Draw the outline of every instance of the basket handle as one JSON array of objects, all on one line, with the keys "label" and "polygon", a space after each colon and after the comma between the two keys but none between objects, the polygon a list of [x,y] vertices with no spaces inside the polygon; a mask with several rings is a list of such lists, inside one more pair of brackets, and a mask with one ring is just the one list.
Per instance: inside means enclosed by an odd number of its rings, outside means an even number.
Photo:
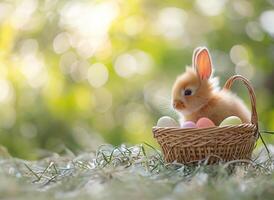
[{"label": "basket handle", "polygon": [[251,115],[251,123],[255,125],[257,125],[256,126],[258,130],[258,117],[256,109],[256,99],[254,90],[249,80],[240,75],[235,75],[231,77],[226,81],[226,82],[223,88],[224,89],[230,89],[232,85],[235,80],[240,80],[244,83],[248,90],[251,103],[251,110],[252,108]]}]

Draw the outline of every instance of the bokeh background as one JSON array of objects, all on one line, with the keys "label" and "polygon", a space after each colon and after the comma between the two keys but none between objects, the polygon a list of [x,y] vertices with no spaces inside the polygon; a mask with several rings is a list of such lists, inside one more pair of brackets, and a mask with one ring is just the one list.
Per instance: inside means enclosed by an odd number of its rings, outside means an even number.
[{"label": "bokeh background", "polygon": [[[66,0],[0,0],[0,142],[13,156],[30,159],[35,159],[45,155],[50,151],[60,152],[65,151],[76,152],[93,149],[104,142],[116,145],[123,143],[135,144],[145,141],[151,144],[156,144],[152,137],[151,129],[161,115],[176,116],[170,107],[170,92],[172,84],[177,75],[183,72],[186,65],[190,65],[193,48],[206,45],[211,51],[215,68],[215,75],[219,76],[221,86],[232,74],[242,74],[251,80],[257,95],[257,108],[260,120],[260,129],[274,130],[274,0],[261,1],[239,0],[182,0],[161,1],[157,0],[112,0],[106,1]],[[232,89],[249,104],[248,93],[240,83]],[[266,141],[271,142],[271,138],[267,136]]]}]

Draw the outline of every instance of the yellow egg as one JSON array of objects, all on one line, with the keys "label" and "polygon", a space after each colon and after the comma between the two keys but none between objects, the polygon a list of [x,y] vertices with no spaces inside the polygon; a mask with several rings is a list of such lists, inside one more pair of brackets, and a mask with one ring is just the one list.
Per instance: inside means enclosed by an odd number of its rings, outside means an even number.
[{"label": "yellow egg", "polygon": [[243,124],[242,123],[242,122],[240,118],[236,116],[231,116],[226,118],[221,122],[220,126],[235,125]]}]

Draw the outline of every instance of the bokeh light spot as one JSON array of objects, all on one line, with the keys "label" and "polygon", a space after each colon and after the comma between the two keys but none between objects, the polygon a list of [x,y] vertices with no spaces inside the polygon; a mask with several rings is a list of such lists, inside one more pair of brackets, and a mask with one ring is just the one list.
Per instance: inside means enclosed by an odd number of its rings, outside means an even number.
[{"label": "bokeh light spot", "polygon": [[114,68],[115,70],[118,75],[125,78],[129,78],[136,74],[144,75],[150,71],[154,65],[154,62],[151,56],[147,53],[141,50],[137,49],[136,49],[129,52],[119,55],[116,59],[114,64]]},{"label": "bokeh light spot", "polygon": [[91,85],[96,88],[102,87],[107,81],[108,79],[108,70],[105,65],[104,65],[100,63],[95,63],[97,64],[93,64],[88,70],[88,80]]},{"label": "bokeh light spot", "polygon": [[76,62],[77,62],[77,57],[75,53],[70,51],[69,51],[65,53],[61,56],[60,61],[60,65],[61,71],[65,74],[69,74],[71,71],[71,65]]},{"label": "bokeh light spot", "polygon": [[174,7],[168,7],[161,10],[158,17],[157,27],[156,27],[160,34],[161,34],[165,37],[170,40],[180,39],[183,35],[185,31],[185,25],[187,18],[187,13],[182,9]]},{"label": "bokeh light spot", "polygon": [[30,54],[25,56],[24,56],[22,60],[22,72],[25,76],[27,78],[28,82],[31,87],[36,88],[43,86],[47,81],[48,79],[48,75],[46,67],[45,69],[45,64],[43,58],[35,55]]},{"label": "bokeh light spot", "polygon": [[131,55],[127,53],[125,54],[119,55],[115,61],[114,67],[117,74],[122,77],[127,78],[131,77],[136,71],[137,69],[137,62],[134,56]]},{"label": "bokeh light spot", "polygon": [[266,11],[261,14],[260,18],[260,22],[261,24],[263,29],[272,36],[274,37],[274,10],[268,10],[270,11]]},{"label": "bokeh light spot", "polygon": [[264,34],[259,23],[254,21],[252,21],[247,23],[245,29],[246,27],[246,32],[247,34],[252,40],[257,41],[262,41],[264,38]]},{"label": "bokeh light spot", "polygon": [[237,64],[242,61],[248,61],[248,53],[245,47],[241,45],[235,45],[231,48],[230,53],[230,57],[233,63],[236,64]]},{"label": "bokeh light spot", "polygon": [[253,15],[254,11],[254,9],[252,5],[249,1],[245,0],[236,0],[238,1],[233,1],[233,5],[232,3],[234,9],[237,13],[239,15],[243,17],[251,17]]},{"label": "bokeh light spot", "polygon": [[73,80],[77,82],[84,81],[86,78],[87,80],[88,69],[89,63],[87,61],[83,60],[81,61],[77,61],[73,63],[70,67],[70,73]]},{"label": "bokeh light spot", "polygon": [[139,50],[134,50],[133,52],[132,50],[132,55],[134,56],[137,63],[137,66],[136,73],[141,74],[143,74],[142,75],[147,73],[151,70],[154,65],[154,62],[151,56],[147,53],[143,51]]},{"label": "bokeh light spot", "polygon": [[208,1],[202,0],[196,0],[196,4],[199,10],[204,14],[210,16],[215,16],[221,14],[221,13],[223,10],[227,0],[206,0]]},{"label": "bokeh light spot", "polygon": [[53,45],[54,51],[58,54],[64,53],[66,51],[70,48],[69,38],[69,34],[64,32],[65,33],[60,33],[54,38]]}]

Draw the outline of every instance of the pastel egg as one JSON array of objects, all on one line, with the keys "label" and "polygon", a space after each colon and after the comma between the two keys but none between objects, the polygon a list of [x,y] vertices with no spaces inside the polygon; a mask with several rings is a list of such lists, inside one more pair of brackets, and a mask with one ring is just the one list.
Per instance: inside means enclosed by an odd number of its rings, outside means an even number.
[{"label": "pastel egg", "polygon": [[192,121],[188,121],[184,122],[181,126],[181,128],[197,128],[196,124]]},{"label": "pastel egg", "polygon": [[237,125],[242,124],[242,122],[240,118],[236,116],[231,116],[226,118],[221,122],[220,126],[233,125]]},{"label": "pastel egg", "polygon": [[157,125],[159,127],[180,127],[178,122],[177,122],[172,118],[168,116],[164,116],[162,117],[158,120]]},{"label": "pastel egg", "polygon": [[201,118],[197,121],[197,123],[196,124],[198,128],[205,128],[214,127],[215,125],[211,120],[205,117]]}]

